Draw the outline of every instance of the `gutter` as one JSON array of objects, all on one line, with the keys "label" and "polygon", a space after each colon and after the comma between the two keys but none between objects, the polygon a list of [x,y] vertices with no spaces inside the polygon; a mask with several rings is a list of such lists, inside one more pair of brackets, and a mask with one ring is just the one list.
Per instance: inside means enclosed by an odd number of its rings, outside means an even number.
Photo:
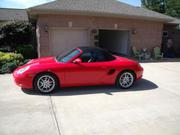
[{"label": "gutter", "polygon": [[[166,23],[170,22],[174,20],[175,19],[169,16],[167,16],[167,18],[154,17],[140,16],[136,15],[122,14],[109,13],[103,12],[98,12],[86,11],[82,12],[84,11],[72,10],[53,10],[55,9],[49,10],[43,10],[31,9],[27,9],[28,15],[29,13],[30,19],[31,17],[33,18],[37,18],[39,14],[40,15],[54,14],[65,15],[78,15],[89,16],[106,17],[122,18],[127,19],[133,19],[144,20],[160,22]],[[165,14],[164,16],[166,16]]]}]

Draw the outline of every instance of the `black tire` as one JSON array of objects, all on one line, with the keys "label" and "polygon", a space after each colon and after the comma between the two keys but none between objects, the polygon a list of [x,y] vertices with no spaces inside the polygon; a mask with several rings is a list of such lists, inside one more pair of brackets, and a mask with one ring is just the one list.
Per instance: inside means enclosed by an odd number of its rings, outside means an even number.
[{"label": "black tire", "polygon": [[[131,87],[134,83],[135,79],[135,76],[133,72],[131,71],[124,71],[122,72],[117,76],[116,81],[116,86],[117,86],[123,89],[127,89]],[[129,79],[123,80],[123,76],[124,78],[126,74]]]},{"label": "black tire", "polygon": [[50,73],[43,73],[38,75],[37,75],[34,80],[33,82],[34,88],[34,89],[39,91],[44,94],[46,94],[54,92],[58,87],[58,80],[55,75],[54,75]]}]

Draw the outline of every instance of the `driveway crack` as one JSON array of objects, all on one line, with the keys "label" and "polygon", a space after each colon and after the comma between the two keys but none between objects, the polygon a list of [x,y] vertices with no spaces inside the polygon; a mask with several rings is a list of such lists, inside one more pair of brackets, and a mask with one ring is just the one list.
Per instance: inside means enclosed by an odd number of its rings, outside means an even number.
[{"label": "driveway crack", "polygon": [[53,117],[55,121],[56,126],[58,131],[58,134],[61,135],[60,127],[58,122],[56,113],[54,108],[55,108],[53,104],[52,98],[50,94],[49,93],[50,104],[52,112]]}]

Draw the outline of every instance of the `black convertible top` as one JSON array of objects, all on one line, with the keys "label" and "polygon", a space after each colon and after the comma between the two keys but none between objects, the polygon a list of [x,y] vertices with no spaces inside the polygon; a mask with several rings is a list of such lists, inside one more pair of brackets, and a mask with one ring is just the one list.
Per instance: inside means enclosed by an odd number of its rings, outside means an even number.
[{"label": "black convertible top", "polygon": [[77,47],[83,51],[83,53],[91,52],[94,57],[102,57],[106,60],[109,61],[110,60],[114,60],[115,58],[111,53],[104,49],[97,47]]},{"label": "black convertible top", "polygon": [[99,51],[97,52],[109,53],[107,50],[97,47],[76,47],[82,50],[83,52],[90,51],[96,52]]}]

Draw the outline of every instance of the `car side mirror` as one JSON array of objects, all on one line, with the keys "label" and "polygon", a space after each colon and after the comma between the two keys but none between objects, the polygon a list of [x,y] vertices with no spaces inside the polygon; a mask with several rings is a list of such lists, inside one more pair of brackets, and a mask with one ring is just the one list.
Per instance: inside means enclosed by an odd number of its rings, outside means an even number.
[{"label": "car side mirror", "polygon": [[78,58],[74,60],[73,63],[77,64],[82,63],[82,59],[80,58]]}]

